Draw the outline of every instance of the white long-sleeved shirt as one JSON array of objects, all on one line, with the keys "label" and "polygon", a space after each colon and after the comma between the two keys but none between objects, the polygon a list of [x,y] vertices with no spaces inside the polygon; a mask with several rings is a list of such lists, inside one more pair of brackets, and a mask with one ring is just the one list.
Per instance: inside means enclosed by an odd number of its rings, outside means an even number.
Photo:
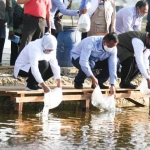
[{"label": "white long-sleeved shirt", "polygon": [[67,9],[67,8],[63,2],[63,0],[51,0],[52,2],[52,7],[50,11],[51,13],[51,28],[54,29],[55,29],[54,20],[54,16],[57,10],[61,10],[60,11],[63,15],[76,16],[78,15],[78,10],[71,10]]},{"label": "white long-sleeved shirt", "polygon": [[53,74],[55,79],[60,79],[60,68],[58,64],[58,62],[56,58],[56,50],[52,51],[50,54],[46,54],[43,52],[42,43],[42,39],[38,39],[34,41],[29,43],[21,52],[17,59],[15,63],[14,70],[14,75],[17,79],[19,71],[20,70],[22,70],[26,72],[29,72],[30,67],[31,69],[31,71],[34,77],[38,83],[40,83],[44,82],[40,73],[38,66],[39,61],[40,61],[44,60],[49,61]]},{"label": "white long-sleeved shirt", "polygon": [[119,34],[129,31],[140,31],[141,29],[141,25],[143,17],[138,17],[137,10],[136,12],[136,7],[125,7],[127,8],[123,8],[118,11],[116,15],[116,33]]},{"label": "white long-sleeved shirt", "polygon": [[148,58],[150,54],[149,49],[146,49],[144,52],[145,46],[144,48],[144,44],[140,39],[136,38],[134,38],[132,39],[132,43],[134,50],[134,51],[136,62],[141,73],[146,79],[149,78],[148,72],[147,71],[149,68],[149,60]]},{"label": "white long-sleeved shirt", "polygon": [[94,69],[95,63],[95,62],[100,61],[104,61],[102,60],[108,59],[109,70],[110,80],[110,84],[115,84],[117,76],[116,74],[117,64],[117,49],[115,46],[111,52],[106,52],[103,48],[102,46],[103,36],[91,36],[83,40],[75,47],[71,50],[71,58],[78,59],[76,58],[80,57],[79,63],[81,67],[81,68],[86,75],[88,77],[93,75],[91,68]]}]

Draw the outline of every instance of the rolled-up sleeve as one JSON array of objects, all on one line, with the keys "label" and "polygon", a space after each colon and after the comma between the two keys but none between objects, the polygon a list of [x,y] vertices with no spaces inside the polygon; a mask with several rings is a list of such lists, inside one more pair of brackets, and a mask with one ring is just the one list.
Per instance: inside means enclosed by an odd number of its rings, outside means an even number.
[{"label": "rolled-up sleeve", "polygon": [[114,84],[115,85],[117,77],[117,73],[116,75],[117,69],[117,48],[115,47],[113,51],[109,57],[108,59],[109,71],[110,80],[110,84]]},{"label": "rolled-up sleeve", "polygon": [[58,62],[56,58],[56,52],[51,52],[53,53],[51,59],[49,61],[53,74],[55,79],[61,79],[60,70],[60,65],[59,67]]},{"label": "rolled-up sleeve", "polygon": [[93,74],[89,64],[89,58],[91,54],[92,49],[93,51],[93,46],[92,42],[90,42],[87,44],[88,43],[84,44],[84,45],[81,52],[79,63],[81,67],[81,68],[86,75],[88,77],[93,76]]}]

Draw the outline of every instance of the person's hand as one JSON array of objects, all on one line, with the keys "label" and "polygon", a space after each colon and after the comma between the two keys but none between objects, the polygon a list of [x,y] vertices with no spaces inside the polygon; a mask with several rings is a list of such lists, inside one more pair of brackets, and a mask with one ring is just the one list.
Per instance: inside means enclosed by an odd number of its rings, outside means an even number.
[{"label": "person's hand", "polygon": [[96,77],[92,76],[91,75],[92,84],[94,87],[94,88],[98,85],[98,81]]},{"label": "person's hand", "polygon": [[83,14],[87,13],[87,9],[82,9],[84,10],[80,10],[79,13],[82,14]]},{"label": "person's hand", "polygon": [[8,34],[9,39],[14,39],[14,31],[9,31],[9,36]]},{"label": "person's hand", "polygon": [[147,79],[148,88],[150,89],[150,79]]},{"label": "person's hand", "polygon": [[41,84],[41,85],[43,89],[44,93],[47,93],[51,91],[51,90],[44,82],[42,83]]},{"label": "person's hand", "polygon": [[62,88],[62,84],[60,79],[57,79],[57,87]]},{"label": "person's hand", "polygon": [[116,97],[116,93],[115,88],[114,86],[110,86],[110,94],[115,96],[113,97],[115,98]]},{"label": "person's hand", "polygon": [[148,68],[147,72],[150,77],[150,72]]},{"label": "person's hand", "polygon": [[47,32],[51,33],[51,27],[48,27],[47,30]]}]

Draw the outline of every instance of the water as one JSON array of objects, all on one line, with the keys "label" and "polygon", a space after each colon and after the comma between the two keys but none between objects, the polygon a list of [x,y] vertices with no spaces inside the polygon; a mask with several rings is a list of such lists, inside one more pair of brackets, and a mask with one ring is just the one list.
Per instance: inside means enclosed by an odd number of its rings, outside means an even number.
[{"label": "water", "polygon": [[88,113],[84,113],[80,111],[57,110],[51,112],[49,116],[42,118],[36,117],[36,112],[26,112],[22,115],[19,116],[14,114],[0,114],[0,150],[35,150],[81,150],[116,150],[139,150],[137,149],[146,150],[150,150],[150,117],[147,108],[133,108],[128,109],[124,109],[121,113],[116,114],[114,113],[103,113],[95,110]]}]

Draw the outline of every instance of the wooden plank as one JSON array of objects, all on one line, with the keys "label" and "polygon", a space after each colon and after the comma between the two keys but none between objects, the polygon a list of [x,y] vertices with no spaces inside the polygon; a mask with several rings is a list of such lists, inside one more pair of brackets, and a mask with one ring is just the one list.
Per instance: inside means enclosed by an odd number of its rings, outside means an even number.
[{"label": "wooden plank", "polygon": [[[30,102],[43,102],[44,97],[42,96],[32,96],[30,97],[15,97],[16,103],[25,102],[25,103]],[[89,99],[92,97],[89,95],[63,95],[63,101],[73,101],[71,100],[75,101],[78,100],[84,100]]]}]

